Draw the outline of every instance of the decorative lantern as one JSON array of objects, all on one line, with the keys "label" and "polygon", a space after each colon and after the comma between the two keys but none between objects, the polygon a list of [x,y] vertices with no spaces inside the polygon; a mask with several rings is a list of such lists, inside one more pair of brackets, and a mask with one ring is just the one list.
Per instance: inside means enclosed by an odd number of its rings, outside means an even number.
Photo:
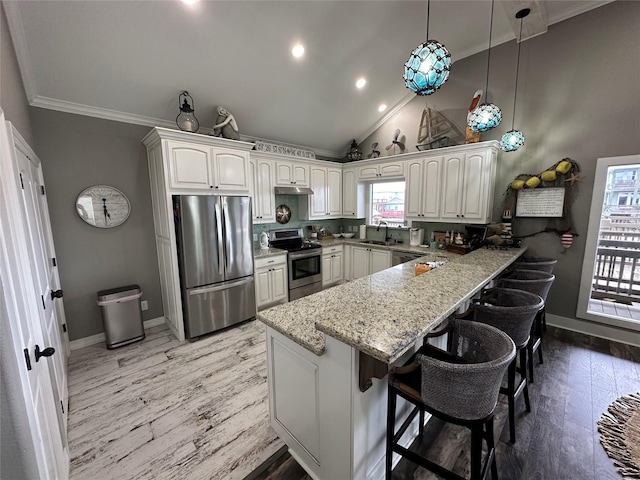
[{"label": "decorative lantern", "polygon": [[348,151],[346,156],[349,161],[354,161],[361,160],[362,158],[362,151],[357,144],[355,139],[353,139],[349,151]]},{"label": "decorative lantern", "polygon": [[191,105],[194,105],[193,99],[188,93],[187,91],[183,91],[179,96],[179,106],[182,101],[180,108],[180,113],[176,118],[176,123],[180,130],[196,133],[199,127],[199,122],[195,116],[194,109]]},{"label": "decorative lantern", "polygon": [[510,130],[503,135],[500,142],[501,149],[506,152],[509,152],[517,150],[524,145],[525,140],[524,136],[521,131],[515,130]]},{"label": "decorative lantern", "polygon": [[405,64],[404,77],[406,87],[410,89],[419,95],[430,95],[439,89],[448,80],[451,63],[451,55],[445,46],[436,40],[429,40],[430,0],[427,3],[427,24],[426,41],[413,50],[409,58]]}]

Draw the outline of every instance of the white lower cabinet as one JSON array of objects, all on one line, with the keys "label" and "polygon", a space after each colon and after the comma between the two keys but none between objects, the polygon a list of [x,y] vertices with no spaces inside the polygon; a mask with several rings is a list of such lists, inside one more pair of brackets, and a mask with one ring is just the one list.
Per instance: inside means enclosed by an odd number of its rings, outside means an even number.
[{"label": "white lower cabinet", "polygon": [[384,270],[391,267],[391,251],[374,248],[353,246],[350,253],[350,279],[353,280]]},{"label": "white lower cabinet", "polygon": [[287,270],[287,255],[279,255],[255,259],[256,308],[259,310],[264,307],[279,303],[286,303],[288,295],[287,282],[288,271]]},{"label": "white lower cabinet", "polygon": [[322,258],[322,286],[325,287],[339,283],[344,279],[343,270],[343,261],[344,257],[343,252],[343,245],[337,246],[323,247]]}]

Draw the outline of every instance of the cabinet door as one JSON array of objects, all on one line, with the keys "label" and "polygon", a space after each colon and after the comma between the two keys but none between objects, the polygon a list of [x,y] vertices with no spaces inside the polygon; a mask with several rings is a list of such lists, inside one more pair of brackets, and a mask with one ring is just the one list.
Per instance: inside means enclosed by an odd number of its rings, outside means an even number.
[{"label": "cabinet door", "polygon": [[166,147],[168,151],[170,175],[170,187],[173,189],[208,189],[212,188],[211,156],[211,149],[207,146],[192,145],[187,143],[167,141]]},{"label": "cabinet door", "polygon": [[370,274],[376,273],[383,270],[388,269],[391,265],[391,252],[385,250],[371,249],[370,256]]},{"label": "cabinet door", "polygon": [[213,152],[214,177],[213,188],[218,190],[249,192],[249,166],[248,153],[215,148]]},{"label": "cabinet door", "polygon": [[379,170],[378,165],[371,165],[367,166],[363,166],[358,168],[358,180],[366,180],[378,178],[379,174]]},{"label": "cabinet door", "polygon": [[464,154],[460,155],[451,155],[444,158],[443,165],[443,189],[441,215],[442,220],[455,220],[460,218],[461,191],[463,179],[463,170]]},{"label": "cabinet door", "polygon": [[329,168],[327,170],[327,213],[332,217],[342,217],[342,173],[341,169]]},{"label": "cabinet door", "polygon": [[332,260],[333,254],[322,255],[322,286],[324,287],[332,283]]},{"label": "cabinet door", "polygon": [[379,171],[380,177],[396,177],[404,175],[404,162],[395,162],[391,163],[386,163],[379,166]]},{"label": "cabinet door", "polygon": [[[273,187],[273,166],[272,162],[261,160],[256,165],[257,170],[256,173],[257,185],[254,197],[258,199],[259,210],[258,215],[259,223],[271,222],[275,222],[275,197]],[[257,214],[254,211],[254,219]]]},{"label": "cabinet door", "polygon": [[327,173],[327,168],[312,166],[310,170],[310,186],[314,193],[313,195],[309,196],[309,219],[325,218],[328,216],[327,203],[327,188],[328,184]]},{"label": "cabinet door", "polygon": [[270,277],[272,292],[272,301],[277,302],[283,300],[287,298],[288,291],[287,286],[287,268],[286,264],[280,264],[273,267],[271,271],[271,279]]},{"label": "cabinet door", "polygon": [[285,161],[276,161],[276,185],[281,186],[309,186],[309,169],[308,165],[303,165]]},{"label": "cabinet door", "polygon": [[369,257],[370,249],[359,247],[352,247],[351,252],[351,278],[354,280],[365,276],[369,274]]},{"label": "cabinet door", "polygon": [[440,217],[441,189],[442,184],[441,179],[441,174],[443,157],[431,158],[426,160],[423,166],[422,201],[422,217],[432,219],[437,219]]},{"label": "cabinet door", "polygon": [[343,194],[342,213],[343,217],[356,218],[357,212],[357,186],[356,171],[353,169],[345,169],[342,173]]},{"label": "cabinet door", "polygon": [[332,255],[331,260],[331,283],[337,283],[343,281],[343,256],[340,252]]},{"label": "cabinet door", "polygon": [[490,174],[486,153],[478,153],[468,154],[465,159],[464,170],[464,177],[462,193],[462,200],[461,217],[467,220],[483,220],[486,215],[486,210],[488,183],[487,179]]},{"label": "cabinet door", "polygon": [[270,285],[271,284],[270,279],[270,268],[265,268],[263,269],[256,269],[255,272],[256,296],[256,301],[257,309],[272,302],[272,297]]},{"label": "cabinet door", "polygon": [[407,194],[406,198],[405,215],[407,217],[422,217],[423,198],[423,159],[409,160],[406,167],[407,174],[406,183]]},{"label": "cabinet door", "polygon": [[308,165],[300,165],[294,163],[292,169],[293,167],[293,179],[294,185],[299,186],[309,186],[309,169]]}]

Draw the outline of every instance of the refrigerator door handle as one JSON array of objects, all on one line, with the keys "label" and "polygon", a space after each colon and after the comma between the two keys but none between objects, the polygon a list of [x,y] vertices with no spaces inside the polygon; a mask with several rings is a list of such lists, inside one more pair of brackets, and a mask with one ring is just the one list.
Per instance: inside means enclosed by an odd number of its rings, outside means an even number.
[{"label": "refrigerator door handle", "polygon": [[[228,205],[224,199],[222,200],[223,208],[224,221],[225,227],[225,231],[227,231],[226,226],[227,226],[227,222],[229,218]],[[225,245],[225,256],[224,254],[225,269],[227,270],[229,269],[229,265],[228,258],[230,250],[230,245]],[[227,244],[228,242],[228,238],[226,234],[225,235],[225,239],[227,239]]]},{"label": "refrigerator door handle", "polygon": [[218,274],[221,275],[224,273],[224,266],[226,263],[224,260],[222,232],[222,222],[220,206],[220,200],[218,197],[215,204],[216,228],[218,233],[217,237],[218,263]]},{"label": "refrigerator door handle", "polygon": [[211,286],[193,289],[189,290],[189,295],[197,295],[217,291],[223,290],[242,285],[252,282],[255,279],[251,276],[238,281]]}]

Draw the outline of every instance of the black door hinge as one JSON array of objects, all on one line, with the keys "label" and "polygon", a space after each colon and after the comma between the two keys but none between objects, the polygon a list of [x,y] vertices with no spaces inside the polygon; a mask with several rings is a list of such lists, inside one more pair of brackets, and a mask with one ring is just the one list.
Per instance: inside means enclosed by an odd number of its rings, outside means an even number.
[{"label": "black door hinge", "polygon": [[57,266],[56,258],[54,257],[52,257],[52,263],[54,267]]},{"label": "black door hinge", "polygon": [[46,310],[45,301],[43,296],[41,294],[42,305],[44,310]]},{"label": "black door hinge", "polygon": [[63,332],[67,333],[65,332],[67,332],[67,328],[66,323],[64,324],[62,324]]},{"label": "black door hinge", "polygon": [[60,402],[61,406],[61,410],[63,414],[65,413],[63,404],[62,399]]},{"label": "black door hinge", "polygon": [[22,175],[21,173],[19,174],[20,176],[21,187],[24,191],[24,184]]},{"label": "black door hinge", "polygon": [[44,185],[41,185],[40,187],[41,191],[41,195],[45,195],[45,189]]},{"label": "black door hinge", "polygon": [[29,353],[28,349],[25,348],[23,351],[24,352],[25,360],[27,368],[28,371],[32,370]]}]

